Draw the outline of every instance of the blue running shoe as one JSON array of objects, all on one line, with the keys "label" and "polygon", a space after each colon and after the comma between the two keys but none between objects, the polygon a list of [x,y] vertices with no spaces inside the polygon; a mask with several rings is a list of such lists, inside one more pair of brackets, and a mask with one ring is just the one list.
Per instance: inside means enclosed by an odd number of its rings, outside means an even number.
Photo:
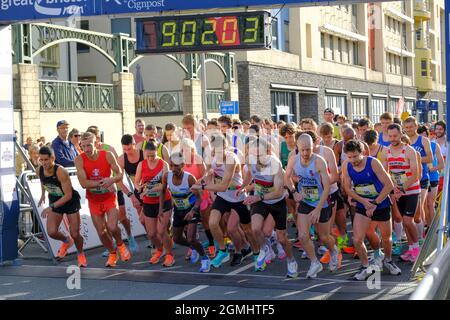
[{"label": "blue running shoe", "polygon": [[193,264],[197,263],[200,257],[199,253],[196,250],[192,249],[192,252],[190,258],[190,262]]},{"label": "blue running shoe", "polygon": [[220,250],[219,250],[215,258],[211,261],[211,265],[216,268],[218,268],[220,267],[222,263],[228,262],[230,259],[230,255],[228,252],[224,252]]},{"label": "blue running shoe", "polygon": [[265,270],[267,265],[266,262],[266,256],[267,256],[265,248],[262,248],[259,253],[255,260],[255,271],[263,271]]},{"label": "blue running shoe", "polygon": [[207,256],[206,256],[201,259],[201,268],[200,266],[199,272],[204,273],[208,273],[210,271],[211,261]]}]

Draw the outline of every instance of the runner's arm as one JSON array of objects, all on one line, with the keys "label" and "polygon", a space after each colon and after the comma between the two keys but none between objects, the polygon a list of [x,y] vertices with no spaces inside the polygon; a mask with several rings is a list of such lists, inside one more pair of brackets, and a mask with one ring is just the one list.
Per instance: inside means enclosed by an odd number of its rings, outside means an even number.
[{"label": "runner's arm", "polygon": [[403,186],[403,189],[406,190],[419,179],[419,164],[417,159],[416,152],[412,147],[408,146],[407,145],[406,154],[406,158],[409,159],[410,165],[410,169],[412,174],[407,180]]},{"label": "runner's arm", "polygon": [[394,188],[394,186],[393,182],[388,174],[384,169],[381,163],[378,159],[374,158],[371,163],[372,168],[377,177],[383,185],[383,189],[380,192],[378,196],[375,200],[378,204],[385,200]]},{"label": "runner's arm", "polygon": [[439,145],[439,144],[436,143],[435,155],[438,161],[438,163],[436,167],[432,167],[432,168],[428,170],[431,172],[440,171],[445,168],[443,167],[445,166],[443,157],[441,149]]},{"label": "runner's arm", "polygon": [[170,163],[170,157],[168,149],[165,145],[163,145],[162,150],[163,160],[168,163]]},{"label": "runner's arm", "polygon": [[284,177],[284,184],[289,190],[293,190],[295,187],[293,182],[291,178],[293,173],[293,170],[296,159],[295,157],[290,157],[287,164],[286,171]]},{"label": "runner's arm", "polygon": [[71,182],[69,174],[67,170],[62,167],[59,167],[56,173],[59,181],[60,181],[64,195],[64,196],[54,203],[54,208],[57,208],[62,206],[67,203],[72,199],[73,195],[73,191]]},{"label": "runner's arm", "polygon": [[329,196],[330,188],[330,180],[328,172],[328,168],[326,162],[323,158],[319,157],[317,157],[316,162],[316,167],[321,178],[321,182],[323,187],[323,191],[318,204],[316,208],[320,211],[327,200]]},{"label": "runner's arm", "polygon": [[425,164],[430,163],[432,163],[433,159],[433,158],[430,141],[428,138],[422,137],[422,144],[423,144],[426,155],[427,156],[422,157],[422,161],[421,162]]},{"label": "runner's arm", "polygon": [[100,180],[88,180],[87,177],[86,173],[83,167],[83,159],[79,156],[74,160],[77,171],[77,176],[81,186],[85,189],[96,188],[100,186]]},{"label": "runner's arm", "polygon": [[128,178],[126,176],[126,174],[124,168],[124,155],[122,155],[118,157],[117,160],[119,166],[122,170],[124,177],[125,178],[121,180],[116,184],[119,186],[120,190],[122,190],[125,195],[127,195],[131,192],[130,190],[124,182],[124,179]]},{"label": "runner's arm", "polygon": [[142,162],[140,162],[137,167],[135,178],[133,182],[134,184],[135,189],[140,192],[141,190],[141,185],[140,185],[142,174]]},{"label": "runner's arm", "polygon": [[328,147],[324,146],[323,147],[325,151],[324,155],[326,156],[326,157],[330,172],[330,185],[339,181],[339,174],[336,160],[335,155],[332,149]]},{"label": "runner's arm", "polygon": [[161,181],[161,189],[159,201],[159,210],[161,213],[164,207],[165,197],[167,190],[167,184],[168,172],[164,172]]},{"label": "runner's arm", "polygon": [[[192,190],[192,191],[196,197],[196,201],[194,205],[194,207],[200,208],[200,206],[202,199],[202,195],[199,190],[195,189]],[[189,175],[188,180],[189,187],[191,187],[197,183],[197,179],[192,175]]]},{"label": "runner's arm", "polygon": [[117,158],[115,157],[114,153],[110,152],[107,152],[106,154],[109,165],[110,164],[112,172],[116,175],[112,177],[109,178],[112,179],[114,183],[118,183],[118,182],[123,180],[123,174],[122,170],[118,164],[117,162]]}]

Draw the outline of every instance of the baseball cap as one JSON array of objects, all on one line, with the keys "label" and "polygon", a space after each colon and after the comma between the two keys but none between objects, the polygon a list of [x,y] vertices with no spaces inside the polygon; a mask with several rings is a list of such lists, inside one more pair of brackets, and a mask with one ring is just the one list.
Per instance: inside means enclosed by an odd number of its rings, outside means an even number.
[{"label": "baseball cap", "polygon": [[334,112],[332,108],[326,108],[324,111],[324,113],[330,113],[334,114]]},{"label": "baseball cap", "polygon": [[61,120],[57,122],[57,128],[59,128],[61,126],[65,125],[69,126],[69,123],[65,120]]}]

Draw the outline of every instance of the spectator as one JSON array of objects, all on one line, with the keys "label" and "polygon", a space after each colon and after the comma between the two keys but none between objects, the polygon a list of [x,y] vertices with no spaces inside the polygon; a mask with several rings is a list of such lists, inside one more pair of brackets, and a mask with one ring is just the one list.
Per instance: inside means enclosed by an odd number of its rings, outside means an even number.
[{"label": "spectator", "polygon": [[30,146],[33,144],[33,140],[32,137],[27,137],[26,142],[27,143],[23,145],[23,148],[28,151]]},{"label": "spectator", "polygon": [[81,135],[78,129],[75,128],[71,130],[69,134],[69,139],[70,141],[74,146],[78,154],[78,155],[82,153],[83,152],[80,145]]},{"label": "spectator", "polygon": [[52,144],[52,148],[55,153],[56,163],[64,167],[74,167],[74,160],[77,156],[77,152],[75,146],[68,140],[69,126],[68,121],[62,120],[57,123],[58,136],[53,140]]},{"label": "spectator", "polygon": [[41,136],[38,140],[38,146],[41,147],[46,145],[46,138],[43,136]]},{"label": "spectator", "polygon": [[145,139],[144,134],[145,124],[144,120],[140,119],[136,119],[135,124],[136,133],[133,135],[134,141],[135,139],[136,144],[143,142]]},{"label": "spectator", "polygon": [[334,111],[332,108],[326,108],[324,111],[324,121],[330,123],[332,126],[333,124],[333,138],[340,140],[340,134],[339,127],[336,125],[335,124],[337,121],[337,116],[335,116]]},{"label": "spectator", "polygon": [[30,161],[34,168],[35,169],[37,169],[39,165],[39,150],[40,148],[38,144],[33,144],[29,147],[28,152],[28,156]]}]

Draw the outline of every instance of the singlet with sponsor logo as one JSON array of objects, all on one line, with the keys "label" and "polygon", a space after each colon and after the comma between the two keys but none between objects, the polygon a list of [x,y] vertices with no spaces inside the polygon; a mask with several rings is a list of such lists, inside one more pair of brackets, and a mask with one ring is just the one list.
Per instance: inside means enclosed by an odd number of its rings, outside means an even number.
[{"label": "singlet with sponsor logo", "polygon": [[53,174],[50,176],[45,176],[43,167],[40,167],[39,172],[39,178],[45,190],[48,192],[49,202],[52,203],[56,202],[64,196],[64,194],[62,186],[57,176],[57,171],[59,167],[59,165],[55,164],[53,168]]},{"label": "singlet with sponsor logo", "polygon": [[169,171],[167,178],[167,186],[170,191],[172,198],[173,203],[176,209],[181,211],[188,210],[192,209],[196,201],[196,197],[191,190],[189,184],[189,178],[191,174],[184,171],[182,181],[180,185],[175,185],[173,182],[173,178],[174,176],[172,171]]},{"label": "singlet with sponsor logo", "polygon": [[403,185],[408,179],[412,174],[410,164],[406,157],[406,146],[403,144],[401,152],[399,156],[394,156],[391,151],[391,146],[387,147],[388,157],[387,155],[388,170],[395,185],[407,195],[420,194],[421,187],[418,179],[405,191],[403,189]]},{"label": "singlet with sponsor logo", "polygon": [[[103,150],[98,151],[98,156],[96,160],[90,160],[85,153],[81,154],[83,161],[83,166],[86,176],[88,180],[100,180],[111,177],[111,166],[107,159],[107,152]],[[115,196],[116,190],[115,184],[113,184],[107,189],[102,187],[90,188],[86,190],[86,199],[98,202],[102,202]]]},{"label": "singlet with sponsor logo", "polygon": [[[163,157],[163,145],[162,143],[158,143],[157,150],[157,156],[162,159]],[[142,145],[142,146],[141,150],[145,150],[145,148],[148,142],[146,141],[148,140],[145,140]]]},{"label": "singlet with sponsor logo", "polygon": [[[303,202],[313,207],[317,207],[318,203],[323,192],[323,187],[320,175],[317,170],[315,163],[317,159],[317,155],[313,154],[308,165],[304,167],[301,162],[301,157],[298,153],[296,156],[296,161],[294,167],[294,173],[299,177],[298,190],[302,194],[303,198]],[[322,208],[327,208],[329,204],[326,200]]]},{"label": "singlet with sponsor logo", "polygon": [[[412,149],[413,148],[420,153],[421,157],[425,157],[426,156],[426,152],[424,147],[423,144],[423,138],[422,136],[418,136],[418,137],[414,144],[411,144]],[[421,163],[422,167],[422,176],[420,180],[420,181],[429,180],[428,167],[429,166],[425,163]]]},{"label": "singlet with sponsor logo", "polygon": [[139,159],[138,161],[133,163],[129,161],[128,156],[125,152],[124,155],[124,169],[125,171],[133,181],[136,174],[137,168],[140,162],[141,162],[144,160],[143,151],[141,150],[139,150]]},{"label": "singlet with sponsor logo", "polygon": [[382,132],[379,134],[378,143],[379,144],[385,147],[391,146],[389,145],[392,144],[388,141],[383,140],[383,132]]},{"label": "singlet with sponsor logo", "polygon": [[[339,189],[337,183],[337,181],[330,186],[330,194],[332,194],[338,191]],[[325,160],[324,152],[324,148],[321,144],[319,151],[319,155],[322,156]],[[331,172],[330,167],[328,164],[328,171],[329,175]],[[333,156],[334,158],[334,154],[333,152]]]},{"label": "singlet with sponsor logo", "polygon": [[[433,160],[432,162],[432,166],[435,167],[438,165],[438,160],[436,154],[437,143],[435,141],[431,141],[431,148]],[[432,182],[439,181],[440,176],[439,171],[432,171],[434,172],[429,171],[429,175],[430,181],[434,181]]]},{"label": "singlet with sponsor logo", "polygon": [[[354,190],[359,196],[373,200],[377,198],[384,186],[378,178],[372,167],[372,162],[374,158],[370,156],[366,158],[366,162],[365,166],[362,171],[356,171],[351,163],[348,163],[347,166],[348,173],[352,181],[354,186]],[[389,198],[385,198],[377,207],[377,209],[385,208],[390,206]],[[357,207],[364,208],[363,204],[357,201]]]},{"label": "singlet with sponsor logo", "polygon": [[[259,167],[255,164],[250,164],[250,171],[254,181],[255,185],[255,195],[265,195],[272,192],[276,191],[274,185],[274,179],[276,174],[279,174],[279,172],[275,172],[272,170],[282,170],[281,163],[279,159],[273,155],[271,155],[267,166],[263,168]],[[280,198],[268,200],[263,200],[264,203],[269,204],[274,204],[284,199],[284,193]]]},{"label": "singlet with sponsor logo", "polygon": [[[142,162],[142,169],[141,180],[145,185],[146,189],[143,200],[144,204],[159,204],[160,192],[150,191],[161,183],[163,174],[164,162],[162,159],[158,159],[158,161],[155,168],[151,169],[148,164],[148,161],[146,160]],[[170,194],[167,190],[165,197],[165,200],[171,200]]]},{"label": "singlet with sponsor logo", "polygon": [[[240,189],[243,183],[243,179],[240,171],[238,172],[234,172],[230,185],[226,191],[222,192],[217,192],[217,195],[229,202],[237,203],[235,202],[241,202],[245,199],[246,195],[245,193],[241,194],[240,197],[236,197],[236,190]],[[220,184],[225,174],[226,164],[222,163],[218,163],[217,159],[218,158],[214,157],[211,164],[214,174],[214,180],[215,184]],[[233,158],[234,162],[240,166],[240,161],[236,154],[227,151],[226,156],[226,162],[231,161],[231,157]]]}]

